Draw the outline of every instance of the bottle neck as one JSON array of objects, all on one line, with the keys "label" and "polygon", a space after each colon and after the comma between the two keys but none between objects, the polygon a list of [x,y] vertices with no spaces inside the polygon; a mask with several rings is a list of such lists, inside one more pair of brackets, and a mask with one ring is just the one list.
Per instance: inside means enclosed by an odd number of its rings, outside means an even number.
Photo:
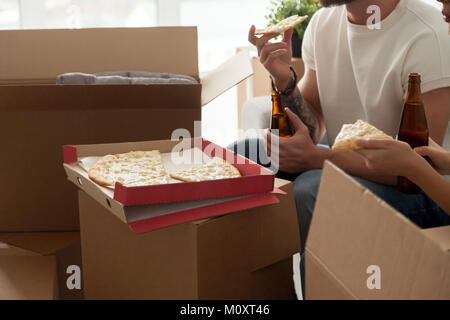
[{"label": "bottle neck", "polygon": [[415,80],[410,80],[408,84],[408,91],[406,95],[405,102],[412,103],[422,103],[421,94],[420,82]]},{"label": "bottle neck", "polygon": [[272,105],[273,107],[272,114],[278,114],[282,113],[281,110],[279,103],[279,96],[276,92],[272,92]]}]

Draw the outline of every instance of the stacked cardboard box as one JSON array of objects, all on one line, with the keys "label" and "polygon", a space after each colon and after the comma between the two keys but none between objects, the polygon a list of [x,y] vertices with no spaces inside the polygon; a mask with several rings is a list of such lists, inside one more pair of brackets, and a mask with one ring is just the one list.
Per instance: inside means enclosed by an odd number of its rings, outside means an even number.
[{"label": "stacked cardboard box", "polygon": [[67,182],[62,165],[61,145],[70,144],[108,143],[170,138],[172,131],[178,128],[185,128],[193,134],[194,120],[201,120],[201,85],[146,86],[142,85],[55,85],[57,74],[76,71],[90,73],[106,71],[131,70],[182,73],[198,78],[196,28],[180,28],[102,29],[62,30],[15,30],[0,31],[0,42],[3,48],[0,53],[0,146],[5,150],[9,150],[8,155],[0,158],[0,191],[3,196],[0,217],[0,232],[65,231],[79,230],[79,224],[76,193],[75,188]]},{"label": "stacked cardboard box", "polygon": [[[3,248],[0,260],[0,272],[3,276],[0,296],[4,298],[13,297],[20,298],[67,297],[63,289],[53,293],[46,289],[27,291],[25,274],[44,285],[43,277],[52,277],[55,265],[60,268],[59,257],[61,250],[73,246],[72,242],[61,241],[60,237],[72,237],[79,229],[78,203],[75,188],[67,181],[61,164],[63,160],[61,146],[70,143],[99,143],[147,140],[157,138],[169,138],[174,129],[184,128],[193,134],[195,120],[201,120],[201,85],[177,86],[139,86],[123,85],[119,86],[55,85],[57,74],[76,71],[90,73],[106,71],[129,70],[182,73],[198,78],[197,57],[197,37],[195,28],[143,28],[137,29],[47,30],[0,31],[0,40],[3,49],[0,53],[0,145],[8,153],[0,159],[0,189],[2,196],[2,206],[0,212],[0,240]],[[80,265],[80,250],[72,255],[70,265]],[[31,261],[46,261],[47,267],[33,269]],[[11,268],[24,271],[16,274],[5,271]],[[34,242],[41,243],[43,247],[33,247]],[[67,276],[59,281],[65,284]],[[73,296],[80,297],[80,290]],[[18,254],[28,257],[12,257]]]}]

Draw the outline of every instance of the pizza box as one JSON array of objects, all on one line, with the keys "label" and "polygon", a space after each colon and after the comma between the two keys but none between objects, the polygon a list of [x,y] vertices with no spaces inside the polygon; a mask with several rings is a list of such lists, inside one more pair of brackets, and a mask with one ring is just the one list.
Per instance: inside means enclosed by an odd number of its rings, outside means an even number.
[{"label": "pizza box", "polygon": [[450,299],[450,226],[427,229],[421,229],[329,161],[325,163],[316,204],[306,244],[305,254],[306,300],[375,299],[411,299],[415,300],[430,299]]},{"label": "pizza box", "polygon": [[[62,161],[61,146],[68,144],[88,144],[169,139],[173,131],[180,128],[186,129],[194,136],[194,121],[201,121],[201,108],[213,99],[252,74],[249,58],[245,55],[237,55],[216,69],[200,77],[198,65],[197,29],[193,27],[159,27],[155,28],[114,28],[39,30],[0,30],[0,42],[2,46],[0,54],[0,145],[3,150],[15,150],[0,159],[0,189],[3,196],[0,217],[0,232],[49,231],[71,231],[79,229],[76,193],[71,185],[64,183],[65,174],[60,165]],[[57,75],[68,72],[96,73],[106,71],[141,71],[166,72],[190,75],[199,80],[199,84],[175,85],[55,85]],[[22,194],[27,194],[26,201],[22,200]],[[44,180],[47,188],[41,188]]]},{"label": "pizza box", "polygon": [[[69,180],[112,211],[119,218],[130,225],[132,229],[139,233],[189,221],[210,217],[258,206],[277,203],[278,199],[273,194],[282,192],[274,187],[274,176],[273,172],[245,158],[202,138],[192,139],[151,141],[128,143],[72,146],[68,145],[63,147],[64,159],[64,167]],[[170,173],[179,171],[188,168],[197,163],[194,158],[203,162],[203,158],[219,157],[233,164],[241,173],[241,177],[217,180],[197,182],[187,182],[172,181],[168,184],[133,187],[126,187],[118,183],[112,188],[103,187],[92,181],[88,176],[88,168],[83,164],[85,160],[110,154],[151,150],[160,150],[165,168]],[[172,155],[179,154],[185,163],[177,163]]]},{"label": "pizza box", "polygon": [[83,287],[82,287],[80,234],[76,232],[36,232],[34,233],[0,233],[0,300],[46,300],[50,299],[77,300],[83,298]]}]

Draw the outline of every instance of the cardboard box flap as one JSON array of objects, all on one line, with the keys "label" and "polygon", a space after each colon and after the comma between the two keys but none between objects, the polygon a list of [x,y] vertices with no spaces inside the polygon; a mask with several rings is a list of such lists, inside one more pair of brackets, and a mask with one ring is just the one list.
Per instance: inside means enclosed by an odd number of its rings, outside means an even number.
[{"label": "cardboard box flap", "polygon": [[202,93],[201,104],[204,106],[222,94],[242,81],[253,75],[253,71],[250,58],[247,52],[241,52],[221,65],[213,71],[201,78],[202,88]]},{"label": "cardboard box flap", "polygon": [[8,30],[0,31],[0,42],[2,46],[0,53],[0,83],[38,83],[54,81],[59,74],[71,72],[95,73],[109,71],[143,71],[175,73],[189,75],[198,78],[198,60],[197,27],[155,27],[153,28],[112,28],[78,29],[34,30]]},{"label": "cardboard box flap", "polygon": [[4,242],[12,246],[16,247],[42,255],[50,255],[55,253],[60,250],[79,242],[79,232],[31,232],[29,233],[0,233],[0,242]]},{"label": "cardboard box flap", "polygon": [[[363,299],[416,298],[439,298],[448,292],[449,282],[448,271],[450,255],[445,252],[432,240],[424,235],[414,224],[359,184],[355,180],[327,161],[324,167],[320,188],[306,246],[306,251],[324,266],[332,275],[344,283],[353,295]],[[376,267],[381,271],[381,290],[370,290],[366,284],[369,277],[368,269]]]},{"label": "cardboard box flap", "polygon": [[423,233],[428,237],[434,241],[445,251],[450,251],[450,226],[446,226],[444,227],[434,228],[422,230]]},{"label": "cardboard box flap", "polygon": [[34,299],[41,300],[53,299],[57,297],[57,293],[56,266],[55,257],[51,256],[13,256],[0,259],[0,300],[13,300]]},{"label": "cardboard box flap", "polygon": [[31,251],[16,247],[4,242],[0,242],[0,257],[11,256],[40,256],[39,254]]}]

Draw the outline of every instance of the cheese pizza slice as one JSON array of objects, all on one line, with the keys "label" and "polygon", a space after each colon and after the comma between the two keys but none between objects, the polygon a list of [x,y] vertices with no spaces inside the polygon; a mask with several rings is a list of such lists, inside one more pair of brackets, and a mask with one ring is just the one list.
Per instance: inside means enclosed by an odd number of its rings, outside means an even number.
[{"label": "cheese pizza slice", "polygon": [[229,178],[240,177],[241,175],[238,169],[221,158],[216,157],[212,159],[212,160],[205,164],[195,166],[189,169],[176,173],[169,175],[173,178],[181,181],[188,182],[206,181],[210,180],[225,179]]},{"label": "cheese pizza slice", "polygon": [[281,33],[295,27],[297,25],[307,19],[308,17],[307,15],[303,16],[294,15],[283,20],[276,24],[276,25],[261,29],[256,30],[255,34],[257,35],[261,35],[275,33]]},{"label": "cheese pizza slice", "polygon": [[170,179],[165,170],[159,150],[151,151],[135,151],[121,154],[107,155],[98,160],[90,169],[88,173],[90,179],[102,186],[114,186],[117,181],[127,187],[162,184],[169,183]]},{"label": "cheese pizza slice", "polygon": [[361,120],[359,120],[353,124],[345,124],[342,128],[335,140],[335,142],[331,149],[336,150],[357,150],[361,148],[356,144],[356,140],[363,138],[386,139],[393,139],[392,137],[386,134],[382,131],[373,126],[368,123]]}]

